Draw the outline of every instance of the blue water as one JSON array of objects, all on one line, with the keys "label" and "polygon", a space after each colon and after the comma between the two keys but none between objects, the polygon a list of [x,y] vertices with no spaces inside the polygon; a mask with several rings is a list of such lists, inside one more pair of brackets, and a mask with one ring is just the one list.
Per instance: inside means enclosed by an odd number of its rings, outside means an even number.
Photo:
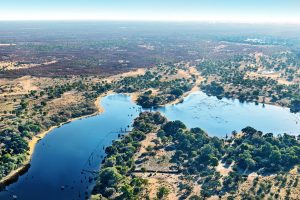
[{"label": "blue water", "polygon": [[200,127],[211,135],[222,137],[229,133],[230,135],[233,130],[239,131],[247,126],[251,126],[266,133],[271,132],[275,134],[289,133],[290,134],[296,135],[300,134],[300,113],[296,114],[290,113],[289,109],[276,106],[251,103],[241,103],[237,100],[229,99],[224,99],[220,100],[215,97],[210,97],[200,91],[191,94],[185,98],[183,103],[175,105],[171,105],[157,109],[170,120],[181,120],[189,127]]},{"label": "blue water", "polygon": [[[61,200],[84,199],[86,191],[88,196],[94,183],[89,181],[89,177],[95,177],[90,171],[98,170],[104,154],[103,147],[110,145],[113,140],[118,138],[119,131],[127,129],[132,123],[134,118],[138,116],[139,112],[139,107],[132,102],[129,96],[118,94],[114,94],[104,97],[101,103],[105,110],[105,112],[99,115],[72,122],[54,130],[38,143],[32,158],[31,166],[28,172],[19,178],[19,180],[6,188],[7,191],[0,192],[0,199],[11,199],[11,195],[17,195],[18,199],[23,200]],[[272,132],[278,134],[284,133],[284,132],[297,135],[300,133],[300,115],[296,114],[290,113],[288,109],[275,106],[250,103],[240,103],[239,101],[226,99],[220,100],[214,97],[209,97],[201,92],[195,92],[186,97],[182,103],[175,105],[171,105],[157,109],[170,120],[181,120],[189,127],[201,127],[211,135],[222,137],[230,133],[234,130],[238,131],[247,126],[251,126],[264,132]]]},{"label": "blue water", "polygon": [[[18,200],[61,200],[84,199],[86,190],[89,193],[93,184],[89,182],[88,177],[92,177],[92,174],[87,172],[81,173],[82,169],[89,170],[97,170],[104,154],[103,146],[107,146],[111,144],[112,140],[117,139],[121,128],[125,130],[138,115],[137,106],[132,102],[128,96],[118,94],[108,96],[102,100],[102,105],[106,111],[100,115],[71,122],[55,129],[37,144],[31,163],[31,167],[27,173],[20,177],[18,181],[5,189],[9,190],[0,193],[0,199],[11,199],[10,195],[17,195]],[[90,163],[87,161],[91,155]]]}]

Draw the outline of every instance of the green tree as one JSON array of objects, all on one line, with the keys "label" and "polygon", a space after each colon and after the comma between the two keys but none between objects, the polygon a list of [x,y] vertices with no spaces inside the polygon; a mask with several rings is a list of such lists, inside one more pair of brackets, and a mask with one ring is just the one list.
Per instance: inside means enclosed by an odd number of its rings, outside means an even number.
[{"label": "green tree", "polygon": [[158,190],[157,194],[157,198],[160,199],[162,199],[166,197],[170,192],[170,191],[167,187],[161,186]]},{"label": "green tree", "polygon": [[99,179],[100,177],[101,185],[102,185],[106,187],[112,187],[116,185],[122,178],[122,176],[115,167],[107,167],[109,168],[105,168],[102,170],[100,172]]},{"label": "green tree", "polygon": [[281,162],[281,155],[280,151],[276,150],[273,150],[271,153],[269,158],[271,163],[277,163]]},{"label": "green tree", "polygon": [[167,122],[163,127],[164,132],[165,130],[166,135],[171,135],[176,134],[179,129],[186,129],[186,126],[183,124],[184,123],[178,120],[171,122]]}]

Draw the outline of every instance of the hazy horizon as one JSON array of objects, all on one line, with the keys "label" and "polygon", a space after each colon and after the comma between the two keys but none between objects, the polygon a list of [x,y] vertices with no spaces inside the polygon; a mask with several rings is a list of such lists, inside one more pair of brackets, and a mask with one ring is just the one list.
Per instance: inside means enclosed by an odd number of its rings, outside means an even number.
[{"label": "hazy horizon", "polygon": [[12,0],[1,3],[0,14],[0,21],[79,21],[140,21],[183,22],[220,23],[232,23],[279,24],[300,24],[300,14],[298,11],[300,7],[300,1],[294,0],[280,1],[282,0],[266,0],[262,1],[256,0],[249,1],[231,0],[227,1],[221,0],[187,0],[183,1],[175,0],[166,0],[162,2],[158,0],[147,1],[129,0],[124,1],[118,0],[113,0],[109,1],[105,0],[101,1],[92,0],[87,2],[82,0],[65,0],[61,1],[57,0],[50,1],[36,0],[30,0],[26,1],[20,0]]},{"label": "hazy horizon", "polygon": [[82,22],[93,23],[146,23],[143,25],[152,24],[163,24],[194,25],[234,25],[241,26],[245,25],[245,26],[249,25],[256,26],[266,26],[264,25],[278,27],[284,26],[295,27],[300,27],[300,22],[250,22],[226,21],[194,21],[192,20],[188,21],[183,21],[161,20],[130,20],[114,19],[116,20],[110,19],[10,19],[4,20],[0,19],[0,23],[19,23],[17,22],[24,23],[39,23],[48,22],[69,23],[78,23]]}]

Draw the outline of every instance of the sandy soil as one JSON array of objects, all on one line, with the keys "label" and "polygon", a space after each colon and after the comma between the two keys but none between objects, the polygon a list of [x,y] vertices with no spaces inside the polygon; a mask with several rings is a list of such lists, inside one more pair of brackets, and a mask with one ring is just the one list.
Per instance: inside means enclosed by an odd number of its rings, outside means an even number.
[{"label": "sandy soil", "polygon": [[206,79],[200,75],[200,74],[195,67],[190,67],[189,69],[189,73],[195,75],[196,77],[195,87],[191,90],[192,92],[195,91],[199,90],[199,85],[202,84],[200,83]]},{"label": "sandy soil", "polygon": [[[145,194],[149,195],[150,199],[155,199],[159,188],[163,186],[168,188],[170,191],[169,195],[163,199],[172,200],[176,200],[180,198],[184,191],[180,191],[179,183],[187,183],[193,187],[191,195],[197,194],[198,196],[200,193],[200,185],[195,183],[191,183],[186,180],[182,179],[181,174],[154,173],[150,173],[146,172],[147,173],[133,173],[136,175],[143,178],[148,180],[148,184],[146,188]],[[150,156],[148,155],[142,158],[141,157],[142,163],[137,165],[137,169],[144,167],[148,170],[158,171],[169,171],[171,166],[175,165],[169,162],[174,152],[165,151],[165,148],[155,150],[155,156]],[[141,155],[147,151],[146,147],[150,146],[154,147],[155,145],[154,140],[157,139],[157,133],[149,133],[144,140],[140,142],[141,146],[140,150],[134,155],[134,160],[138,160]],[[165,158],[162,161],[161,158]]]},{"label": "sandy soil", "polygon": [[140,68],[138,69],[133,71],[127,72],[120,74],[112,76],[111,76],[105,79],[109,82],[109,83],[114,81],[118,80],[123,77],[130,77],[134,76],[143,75],[145,74],[146,70],[145,68]]},{"label": "sandy soil", "polygon": [[190,75],[187,71],[180,69],[179,68],[178,72],[177,72],[179,77],[186,78],[190,78]]},{"label": "sandy soil", "polygon": [[143,153],[147,152],[146,148],[149,146],[155,146],[155,145],[152,141],[157,138],[157,137],[156,133],[148,133],[146,137],[146,139],[141,142],[141,147],[139,152],[137,153],[137,157],[139,156]]},{"label": "sandy soil", "polygon": [[179,175],[171,174],[162,174],[142,173],[136,173],[134,174],[138,176],[144,178],[148,180],[148,184],[146,190],[146,194],[148,194],[150,198],[151,199],[155,199],[159,188],[162,186],[167,187],[170,191],[169,195],[164,199],[171,200],[178,200],[179,198],[180,197],[176,195],[179,193],[178,183],[182,180],[179,179]]},{"label": "sandy soil", "polygon": [[191,90],[183,94],[182,98],[177,99],[165,105],[165,106],[170,105],[178,104],[179,103],[186,97],[193,92],[198,91],[200,90],[199,85],[202,84],[200,83],[206,79],[200,75],[200,74],[195,67],[189,67],[189,71],[187,73],[186,71],[182,72],[178,72],[182,77],[187,78],[191,78],[191,75],[195,75],[196,76],[196,80],[195,85]]},{"label": "sandy soil", "polygon": [[135,93],[126,94],[132,97],[131,98],[132,102],[136,103],[138,98],[140,94],[139,92],[133,92]]},{"label": "sandy soil", "polygon": [[229,174],[232,170],[232,168],[230,167],[225,167],[224,163],[221,163],[219,160],[219,163],[217,167],[216,166],[216,171],[220,173],[220,174],[224,176],[228,176]]},{"label": "sandy soil", "polygon": [[277,81],[279,84],[288,85],[292,85],[293,83],[294,82],[290,82],[282,78],[280,78],[280,73],[274,73],[264,74],[257,72],[251,72],[247,74],[250,78],[260,78],[258,77],[265,78],[270,78]]},{"label": "sandy soil", "polygon": [[42,63],[32,64],[19,64],[16,62],[0,62],[1,69],[0,67],[0,69],[7,70],[8,70],[25,69],[35,67],[46,65],[54,64],[58,62],[54,60],[55,61],[50,61]]},{"label": "sandy soil", "polygon": [[9,96],[16,95],[27,94],[32,90],[36,90],[40,89],[34,84],[36,83],[38,78],[36,78],[28,76],[25,76],[14,80],[4,79],[0,79],[0,85],[2,89],[7,90],[2,93],[0,93],[0,96]]}]

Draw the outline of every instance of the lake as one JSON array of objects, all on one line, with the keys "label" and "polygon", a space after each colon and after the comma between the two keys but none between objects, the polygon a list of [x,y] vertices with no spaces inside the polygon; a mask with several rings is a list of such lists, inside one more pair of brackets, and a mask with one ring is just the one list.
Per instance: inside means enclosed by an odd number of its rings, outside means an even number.
[{"label": "lake", "polygon": [[[133,119],[137,117],[141,109],[133,102],[129,96],[121,94],[114,94],[106,96],[102,99],[101,103],[105,110],[105,112],[98,115],[71,122],[55,129],[39,142],[32,157],[30,169],[14,183],[6,187],[5,191],[0,192],[0,199],[11,199],[12,195],[16,195],[20,200],[58,200],[85,199],[85,196],[89,196],[91,190],[94,184],[95,171],[99,169],[101,161],[105,155],[104,148],[112,143],[121,134],[130,129]],[[169,105],[155,110],[159,111],[170,120],[181,120],[189,127],[200,127],[206,131],[211,135],[222,137],[230,133],[234,130],[238,131],[247,126],[251,126],[264,132],[272,132],[278,134],[287,133],[296,135],[300,133],[300,114],[289,113],[289,109],[275,106],[250,103],[241,103],[237,100],[224,99],[219,100],[215,97],[210,97],[199,91],[191,94],[184,99],[183,103],[175,105]]]},{"label": "lake", "polygon": [[199,91],[191,94],[184,99],[184,102],[176,105],[169,105],[165,107],[156,109],[165,115],[170,120],[181,120],[189,127],[200,127],[209,133],[209,135],[222,137],[229,133],[230,135],[233,130],[239,131],[247,126],[251,126],[266,133],[267,132],[271,132],[275,134],[279,134],[286,133],[294,135],[300,134],[300,114],[291,113],[289,109],[271,105],[265,105],[261,104],[255,105],[255,103],[241,103],[237,100],[223,98],[221,101],[215,97],[206,95],[204,92]]}]

